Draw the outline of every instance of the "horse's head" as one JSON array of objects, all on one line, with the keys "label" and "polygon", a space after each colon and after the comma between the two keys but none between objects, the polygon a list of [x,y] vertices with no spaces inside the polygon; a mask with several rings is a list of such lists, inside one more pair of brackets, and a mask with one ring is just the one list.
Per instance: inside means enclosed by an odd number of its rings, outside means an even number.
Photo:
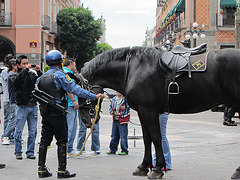
[{"label": "horse's head", "polygon": [[[95,107],[97,104],[98,100],[92,101],[81,98],[78,98],[79,107],[80,113],[82,120],[87,128],[90,128],[95,117],[96,112],[95,111]],[[76,74],[69,73],[68,75],[73,79],[75,80],[75,84],[76,83],[84,89],[89,91],[94,94],[103,93],[103,88],[97,85],[95,85],[93,86],[88,84],[88,80],[84,79],[86,78],[81,75],[83,74],[74,73]],[[96,121],[97,124],[100,118],[100,113],[102,100],[101,100],[99,105],[99,109]]]},{"label": "horse's head", "polygon": [[[80,98],[78,98],[79,102],[80,115],[82,120],[87,128],[90,128],[95,117],[96,113],[95,106],[96,106],[98,101],[97,100],[93,101],[88,100]],[[95,85],[97,86],[88,86],[88,90],[94,94],[103,93],[103,91],[102,87]],[[99,110],[97,116],[97,118],[95,124],[98,123],[98,122],[100,118],[100,113],[102,100],[101,99],[99,106]]]}]

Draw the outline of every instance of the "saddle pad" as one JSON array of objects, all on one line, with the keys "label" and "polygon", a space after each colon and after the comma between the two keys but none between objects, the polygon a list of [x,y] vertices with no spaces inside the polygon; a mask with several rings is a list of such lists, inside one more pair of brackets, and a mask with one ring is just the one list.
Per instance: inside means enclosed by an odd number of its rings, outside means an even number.
[{"label": "saddle pad", "polygon": [[[199,72],[204,71],[205,71],[207,67],[207,62],[208,52],[206,52],[201,54],[190,56],[190,70],[191,72],[198,71],[196,72],[201,71]],[[182,69],[180,70],[182,71],[189,71],[188,68],[188,66],[186,66]]]}]

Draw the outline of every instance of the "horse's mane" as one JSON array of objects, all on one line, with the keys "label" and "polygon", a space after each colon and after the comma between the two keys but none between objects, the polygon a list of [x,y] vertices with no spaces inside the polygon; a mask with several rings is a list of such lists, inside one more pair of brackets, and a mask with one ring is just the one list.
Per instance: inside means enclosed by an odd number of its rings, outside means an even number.
[{"label": "horse's mane", "polygon": [[95,69],[101,65],[116,60],[125,60],[128,53],[133,54],[135,54],[140,60],[142,56],[152,57],[147,59],[157,59],[161,57],[162,51],[154,47],[149,47],[135,46],[131,48],[129,47],[118,48],[106,51],[98,55],[93,59],[85,64],[81,71],[84,75],[85,73],[89,74],[92,74],[92,70]]}]

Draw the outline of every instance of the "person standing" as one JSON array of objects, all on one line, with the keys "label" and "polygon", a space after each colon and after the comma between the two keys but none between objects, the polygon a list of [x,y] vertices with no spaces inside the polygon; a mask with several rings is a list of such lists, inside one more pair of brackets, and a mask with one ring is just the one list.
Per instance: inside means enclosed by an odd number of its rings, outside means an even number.
[{"label": "person standing", "polygon": [[[73,144],[76,136],[77,126],[77,122],[78,104],[78,100],[77,96],[69,93],[67,93],[68,108],[67,111],[70,112],[66,115],[68,128],[68,139],[67,148],[67,152],[72,155],[77,155],[77,153],[73,148]],[[66,73],[71,73],[73,74],[76,70],[76,63],[71,59],[66,59],[63,65],[64,65],[63,70]]]},{"label": "person standing", "polygon": [[[0,163],[0,164],[0,169],[6,168],[4,167],[7,165]],[[0,120],[0,125],[1,123],[1,118]],[[1,105],[0,108],[1,110]]]},{"label": "person standing", "polygon": [[[17,71],[16,59],[13,59],[9,61],[9,74],[7,80],[7,85],[9,94],[10,110],[10,119],[8,123],[4,134],[3,135],[3,139],[5,139],[10,140],[8,139],[11,135],[13,131],[14,133],[15,127],[15,112],[16,104],[14,94],[14,89],[13,84],[11,79],[11,75],[16,73]],[[5,145],[7,145],[10,143],[6,144],[2,143]]]},{"label": "person standing", "polygon": [[118,149],[119,139],[121,142],[121,152],[117,153],[120,155],[128,155],[129,151],[128,150],[128,125],[130,118],[130,108],[122,94],[118,92],[116,92],[117,95],[113,97],[112,101],[110,105],[110,113],[113,117],[112,130],[110,145],[110,150],[106,153],[109,154],[115,154]]},{"label": "person standing", "polygon": [[35,159],[34,153],[35,143],[37,132],[38,109],[36,101],[32,99],[32,92],[35,86],[36,81],[38,77],[42,75],[42,73],[40,70],[40,66],[36,65],[35,69],[38,75],[37,75],[32,71],[30,71],[31,65],[32,64],[28,64],[28,58],[24,55],[20,55],[17,60],[18,73],[12,75],[11,78],[15,91],[15,98],[17,106],[16,107],[16,125],[14,135],[15,153],[16,159],[21,160],[23,159],[22,154],[22,134],[26,120],[28,125],[28,138],[26,155],[28,159]]},{"label": "person standing", "polygon": [[13,136],[14,132],[11,133],[10,137],[4,137],[3,139],[3,136],[6,130],[6,128],[10,119],[10,107],[9,96],[7,82],[8,75],[9,61],[15,58],[13,56],[12,54],[8,54],[4,59],[4,63],[7,68],[2,71],[1,74],[2,81],[3,93],[4,115],[4,129],[2,137],[2,145],[9,145],[10,143],[10,139],[13,139]]},{"label": "person standing", "polygon": [[[159,115],[159,120],[160,128],[162,139],[162,148],[166,164],[166,169],[167,171],[172,169],[171,156],[171,154],[168,140],[166,136],[166,132],[168,117],[169,114],[167,112],[163,112],[165,113]],[[156,152],[154,155],[153,162],[154,167],[156,164]],[[160,169],[163,171],[164,171],[164,168]]]},{"label": "person standing", "polygon": [[[58,109],[42,102],[40,102],[40,110],[42,118],[42,135],[39,148],[38,172],[39,178],[43,178],[53,176],[45,165],[46,161],[47,147],[50,145],[54,134],[57,141],[58,151],[58,165],[57,178],[68,178],[75,177],[76,173],[71,174],[66,168],[67,163],[66,154],[67,150],[68,130],[66,116],[66,114]],[[79,97],[88,99],[93,100],[100,98],[98,97],[104,98],[105,96],[100,93],[96,95],[89,92],[83,89],[79,86],[73,82],[71,78],[61,70],[63,57],[61,53],[57,50],[52,50],[47,53],[46,57],[46,61],[50,68],[42,77],[38,79],[37,85],[40,90],[53,96],[56,104],[59,104],[65,107],[66,103],[65,96],[66,92],[77,95]]]},{"label": "person standing", "polygon": [[[99,120],[98,122],[94,124],[91,136],[92,136],[91,146],[91,150],[94,151],[94,154],[98,154],[102,153],[100,152],[100,148],[99,131]],[[86,138],[87,128],[83,122],[81,118],[80,113],[79,114],[79,129],[77,145],[77,151],[80,152],[84,142]],[[84,146],[83,151],[85,151],[85,147]]]}]

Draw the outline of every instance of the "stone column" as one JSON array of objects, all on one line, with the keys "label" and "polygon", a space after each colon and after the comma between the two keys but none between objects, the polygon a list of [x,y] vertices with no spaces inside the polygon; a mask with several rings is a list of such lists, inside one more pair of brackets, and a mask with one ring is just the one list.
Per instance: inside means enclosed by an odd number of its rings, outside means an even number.
[{"label": "stone column", "polygon": [[235,48],[238,49],[239,49],[240,43],[240,9],[238,8],[235,14]]}]

